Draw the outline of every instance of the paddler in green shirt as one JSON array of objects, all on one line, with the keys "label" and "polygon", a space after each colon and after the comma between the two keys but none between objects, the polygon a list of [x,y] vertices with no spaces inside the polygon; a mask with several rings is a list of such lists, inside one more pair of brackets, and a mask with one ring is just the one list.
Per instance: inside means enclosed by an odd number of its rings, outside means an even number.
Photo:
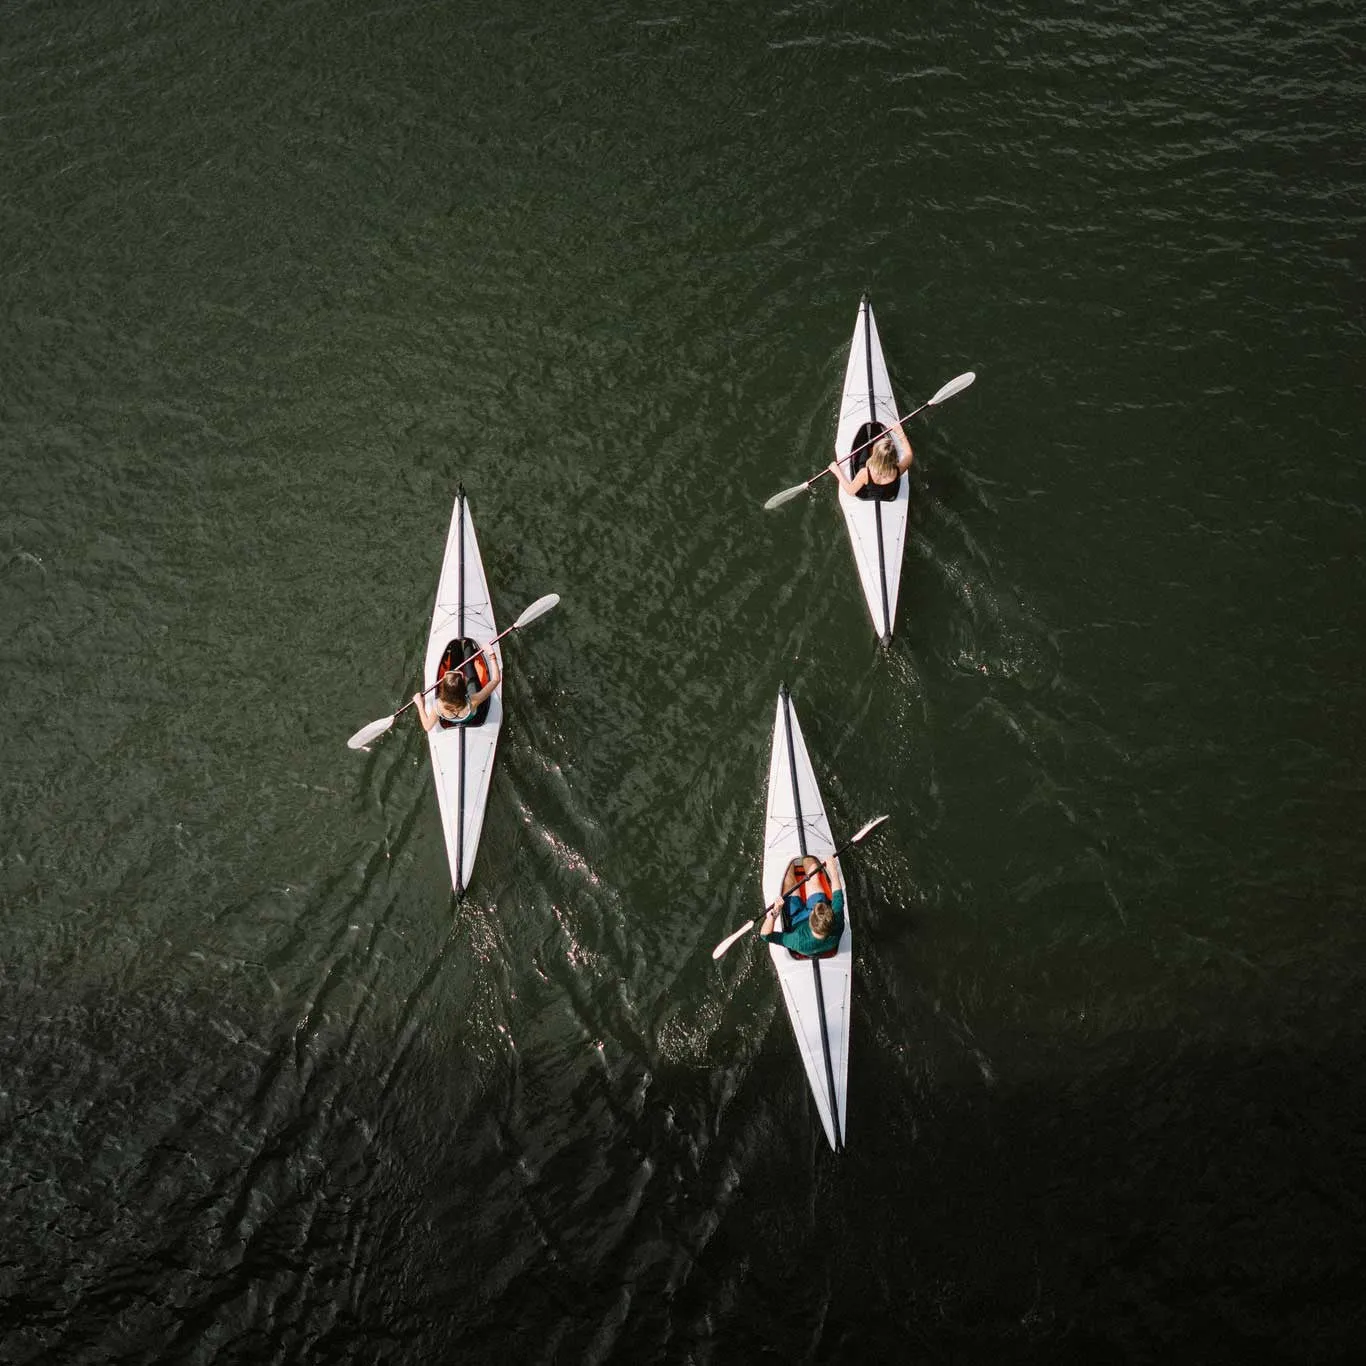
[{"label": "paddler in green shirt", "polygon": [[[810,855],[793,860],[784,877],[783,896],[769,908],[761,930],[761,937],[767,942],[780,944],[799,955],[815,957],[837,947],[844,928],[844,895],[838,865],[832,857],[822,865]],[[830,883],[831,895],[828,901],[815,872],[823,866]],[[786,923],[793,927],[785,932],[777,932],[778,914],[786,906]],[[796,886],[804,874],[810,875],[800,888]]]}]

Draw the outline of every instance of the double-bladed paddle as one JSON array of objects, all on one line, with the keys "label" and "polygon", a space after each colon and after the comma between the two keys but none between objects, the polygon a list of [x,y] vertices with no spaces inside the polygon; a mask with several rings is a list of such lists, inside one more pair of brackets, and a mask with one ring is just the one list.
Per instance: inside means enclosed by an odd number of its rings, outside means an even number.
[{"label": "double-bladed paddle", "polygon": [[[456,670],[462,668],[490,646],[510,633],[521,629],[553,609],[560,600],[559,595],[552,593],[537,599],[524,610],[514,623],[489,641],[479,652],[455,666]],[[414,704],[411,699],[393,714],[370,723],[350,737],[346,744],[353,749],[363,749],[391,728],[399,715]],[[439,679],[437,683],[423,691],[424,696],[439,684]]]},{"label": "double-bladed paddle", "polygon": [[[794,883],[788,894],[820,871],[820,867],[829,859],[837,858],[861,842],[878,826],[889,819],[886,814],[875,818],[867,823],[844,844],[825,859],[820,860],[817,868],[805,874]],[[748,921],[719,944],[712,952],[713,960],[718,959],[727,952],[730,947],[756,924],[759,918],[757,917]]]},{"label": "double-bladed paddle", "polygon": [[[965,372],[944,385],[927,401],[901,418],[894,425],[903,424],[928,407],[941,403],[971,385],[976,377],[974,372]],[[765,510],[773,510],[794,498],[811,486],[816,480],[829,472],[829,465],[804,482],[784,490],[768,499],[763,506]],[[881,438],[880,434],[854,448],[846,455],[839,457],[839,463],[843,463]]]}]

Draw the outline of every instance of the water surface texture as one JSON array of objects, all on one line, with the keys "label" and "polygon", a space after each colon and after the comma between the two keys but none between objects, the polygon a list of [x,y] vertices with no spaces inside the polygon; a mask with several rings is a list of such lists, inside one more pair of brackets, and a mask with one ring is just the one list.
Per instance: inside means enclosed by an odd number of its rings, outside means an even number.
[{"label": "water surface texture", "polygon": [[[194,4],[20,0],[0,10],[0,701],[0,1361],[22,1363],[1168,1361],[1345,1360],[1361,1347],[1366,1249],[1366,1000],[1361,242],[1366,221],[1366,38],[1359,4],[804,3]],[[766,954],[746,942],[715,965],[709,949],[756,910],[773,697],[789,683],[837,833],[886,810],[888,828],[847,864],[857,937],[847,1154],[824,1144]],[[550,590],[562,606],[507,645],[506,720],[471,893],[453,902],[424,738],[408,716],[366,756],[343,743],[415,687],[455,486],[466,484],[501,623]],[[895,641],[878,651],[829,480],[774,514],[762,500],[826,463],[859,293],[869,290],[903,409],[970,367],[977,385],[915,420],[911,523]]]}]

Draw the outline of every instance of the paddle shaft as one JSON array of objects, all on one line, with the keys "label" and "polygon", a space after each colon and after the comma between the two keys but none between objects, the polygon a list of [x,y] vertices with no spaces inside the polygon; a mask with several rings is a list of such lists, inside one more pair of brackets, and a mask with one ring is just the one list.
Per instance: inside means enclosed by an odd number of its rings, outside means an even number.
[{"label": "paddle shaft", "polygon": [[[519,627],[514,623],[489,641],[485,646],[458,665],[446,672],[452,672],[463,669],[464,665],[470,663],[480,655],[485,653],[494,644]],[[414,705],[414,700],[410,698],[403,706],[399,707],[394,714],[394,720],[410,707]],[[441,681],[439,677],[437,682],[422,691],[421,696],[425,696],[436,689]]]},{"label": "paddle shaft", "polygon": [[[836,463],[843,464],[862,451],[875,443],[888,433],[890,427],[884,426],[884,430],[853,449],[845,455],[838,458]],[[891,426],[901,426],[931,404],[927,401],[894,422]],[[831,472],[829,466],[827,466],[807,481],[808,486],[824,475]]]},{"label": "paddle shaft", "polygon": [[[786,896],[790,895],[812,877],[817,875],[824,869],[826,860],[818,860],[818,867],[805,873],[785,892],[780,895],[776,902],[766,907],[767,911],[776,911],[783,903]],[[827,857],[831,859],[835,859],[852,847],[855,842],[851,841]]]},{"label": "paddle shaft", "polygon": [[[725,952],[742,936],[759,923],[761,918],[752,918],[729,936],[713,952],[713,958],[717,958]],[[802,875],[787,892],[780,896],[776,902],[766,906],[766,912],[776,913],[783,903],[784,899],[811,877],[820,872],[825,863],[823,859],[818,868]],[[836,858],[857,843],[857,840],[852,840],[829,857]]]},{"label": "paddle shaft", "polygon": [[[894,422],[892,426],[900,426],[928,407],[942,402],[960,392],[975,381],[975,372],[965,372],[944,386],[929,399]],[[808,489],[824,474],[831,471],[829,465],[802,483],[781,491],[763,504],[765,510],[772,510],[784,504]],[[884,426],[883,432],[858,445],[845,455],[837,457],[835,464],[839,465],[850,459],[878,440],[888,429]],[[876,421],[876,408],[870,391],[869,405],[872,421]],[[868,367],[871,374],[871,360]]]},{"label": "paddle shaft", "polygon": [[[975,381],[975,372],[965,372],[945,385],[929,399],[902,417],[895,420],[892,426],[902,425],[927,407],[935,405],[960,392]],[[888,429],[884,427],[884,432],[876,435],[850,451],[847,455],[838,458],[837,463],[842,463],[877,441]],[[876,421],[875,412],[875,401],[871,386],[872,367],[870,354],[867,364],[870,381],[869,404],[870,413],[875,414],[871,420]],[[822,474],[828,472],[828,466],[809,481],[808,485]]]},{"label": "paddle shaft", "polygon": [[767,909],[775,909],[782,904],[783,899],[793,892],[812,876],[816,876],[828,861],[838,858],[858,844],[889,818],[885,815],[876,818],[862,828],[852,837],[832,853],[818,860],[818,866],[803,875]]},{"label": "paddle shaft", "polygon": [[[849,840],[828,857],[833,859],[838,857],[860,843],[878,826],[887,820],[885,814],[866,825]],[[718,958],[723,954],[758,922],[758,917],[748,921],[719,944],[713,952],[713,958]],[[794,891],[811,876],[820,871],[819,867],[810,873],[804,874],[789,890]],[[766,910],[776,909],[782,904],[783,896],[771,907],[766,906]],[[826,860],[821,860],[822,866]]]}]

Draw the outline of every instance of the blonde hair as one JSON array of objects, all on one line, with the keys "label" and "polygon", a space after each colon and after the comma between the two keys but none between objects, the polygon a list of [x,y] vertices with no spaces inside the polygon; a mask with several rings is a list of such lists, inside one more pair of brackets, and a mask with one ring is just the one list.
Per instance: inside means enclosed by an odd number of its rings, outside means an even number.
[{"label": "blonde hair", "polygon": [[830,904],[825,901],[819,901],[811,910],[809,919],[810,929],[814,936],[818,938],[825,938],[831,933],[834,923],[834,913]]},{"label": "blonde hair", "polygon": [[899,473],[899,459],[893,438],[889,435],[883,435],[873,446],[867,463],[870,475],[875,474],[881,476],[883,482],[889,481],[890,477]]}]

